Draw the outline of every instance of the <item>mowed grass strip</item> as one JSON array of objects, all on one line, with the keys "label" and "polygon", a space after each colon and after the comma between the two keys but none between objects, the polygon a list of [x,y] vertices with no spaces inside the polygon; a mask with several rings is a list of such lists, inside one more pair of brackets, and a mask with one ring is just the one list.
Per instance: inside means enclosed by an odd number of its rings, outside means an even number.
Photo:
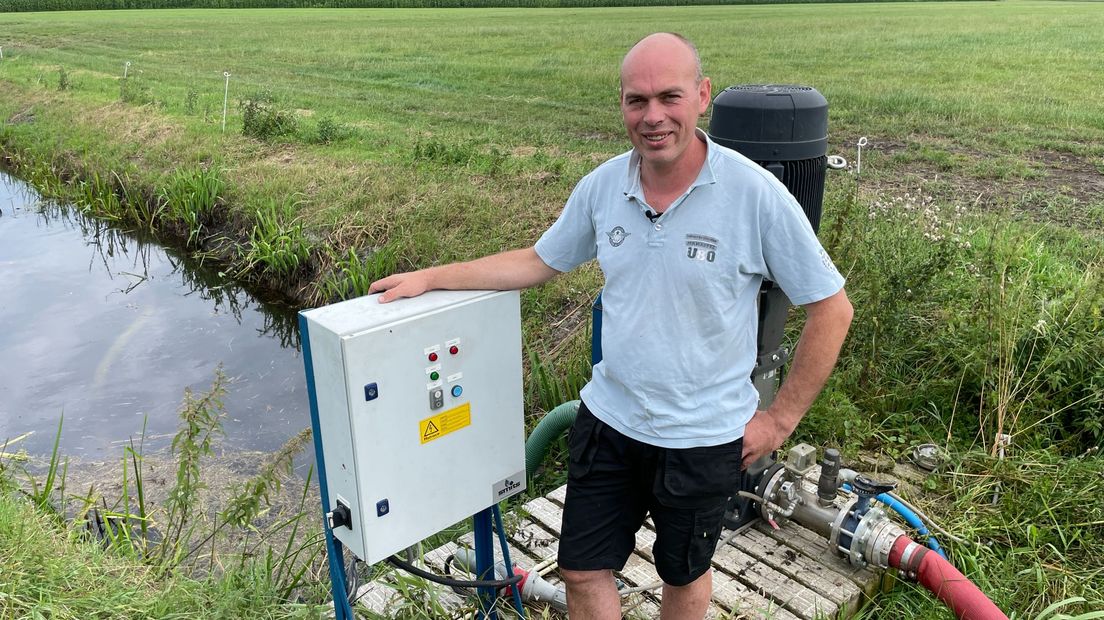
[{"label": "mowed grass strip", "polygon": [[230,71],[233,99],[264,89],[291,107],[334,116],[360,127],[377,142],[360,153],[369,158],[388,157],[388,146],[407,147],[421,131],[508,146],[551,144],[575,152],[594,153],[594,135],[621,140],[616,104],[618,62],[629,45],[650,31],[675,30],[695,40],[717,89],[731,84],[774,82],[810,84],[821,90],[832,104],[834,134],[864,132],[898,138],[920,131],[1006,145],[1023,145],[1058,139],[1100,147],[1104,124],[1096,99],[1104,44],[1104,14],[1095,3],[1003,2],[999,3],[941,3],[561,9],[384,10],[326,9],[109,11],[0,15],[6,57],[1,78],[19,81],[38,78],[62,65],[73,74],[77,89],[115,100],[124,62],[150,86],[153,98],[180,114],[190,87],[221,109],[222,71]]}]

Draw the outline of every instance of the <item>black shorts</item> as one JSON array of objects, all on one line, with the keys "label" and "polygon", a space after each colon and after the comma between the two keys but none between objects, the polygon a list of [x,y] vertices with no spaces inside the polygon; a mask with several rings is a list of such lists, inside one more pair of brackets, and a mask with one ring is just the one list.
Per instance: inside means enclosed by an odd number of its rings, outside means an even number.
[{"label": "black shorts", "polygon": [[741,474],[742,439],[716,446],[684,449],[667,449],[645,444],[625,436],[595,418],[582,403],[569,435],[569,474],[558,559],[561,568],[572,570],[621,570],[636,545],[636,534],[650,512],[657,536],[652,551],[657,572],[665,583],[677,586],[689,584],[708,570],[722,527],[726,502],[739,486]]}]

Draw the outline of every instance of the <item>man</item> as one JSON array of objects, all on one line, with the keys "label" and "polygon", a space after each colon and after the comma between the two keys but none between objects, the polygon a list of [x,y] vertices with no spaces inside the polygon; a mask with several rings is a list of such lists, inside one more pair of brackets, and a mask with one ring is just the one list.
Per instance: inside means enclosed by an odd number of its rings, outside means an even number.
[{"label": "man", "polygon": [[[536,285],[595,257],[604,271],[602,361],[595,368],[570,436],[569,478],[559,556],[572,619],[620,618],[620,600],[611,571],[620,570],[635,546],[635,534],[650,513],[657,533],[653,551],[662,586],[662,619],[703,618],[711,597],[710,561],[719,536],[726,500],[738,486],[741,467],[779,447],[792,432],[827,380],[853,315],[840,277],[795,201],[774,177],[742,156],[709,141],[696,125],[711,101],[711,80],[702,76],[696,48],[679,34],[659,33],[644,38],[626,54],[621,69],[620,107],[633,150],[601,165],[578,184],[559,219],[533,247],[385,278],[370,287],[385,302],[435,289],[514,289]],[[749,379],[756,355],[757,293],[765,276],[781,286],[793,303],[805,306],[807,318],[789,375],[768,410],[757,411],[757,394]]]}]

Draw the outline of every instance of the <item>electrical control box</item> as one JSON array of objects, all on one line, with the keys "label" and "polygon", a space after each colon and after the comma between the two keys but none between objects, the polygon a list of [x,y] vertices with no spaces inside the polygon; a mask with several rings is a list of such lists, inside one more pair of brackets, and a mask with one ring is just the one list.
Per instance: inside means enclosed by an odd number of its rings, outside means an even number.
[{"label": "electrical control box", "polygon": [[361,559],[371,565],[525,489],[520,304],[517,291],[432,291],[418,297],[380,304],[374,294],[301,313],[308,380],[313,382],[312,415],[317,415],[324,456],[331,526],[335,537]]}]

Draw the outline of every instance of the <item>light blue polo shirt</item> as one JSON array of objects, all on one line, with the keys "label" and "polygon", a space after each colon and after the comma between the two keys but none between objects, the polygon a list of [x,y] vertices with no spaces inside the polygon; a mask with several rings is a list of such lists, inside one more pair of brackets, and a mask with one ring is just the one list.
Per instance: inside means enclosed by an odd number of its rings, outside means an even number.
[{"label": "light blue polo shirt", "polygon": [[799,204],[773,175],[735,151],[715,144],[700,129],[697,135],[707,143],[707,159],[693,185],[653,223],[644,214],[649,210],[640,181],[640,159],[633,150],[605,162],[578,183],[558,220],[539,239],[534,249],[547,265],[564,272],[596,257],[604,274],[602,340],[603,358],[581,395],[594,415],[626,436],[660,447],[683,448],[720,444],[738,439],[757,408],[758,394],[750,380],[756,357],[757,297],[763,278],[776,282],[794,304],[801,305],[829,297],[843,288],[844,280],[820,244]]}]

